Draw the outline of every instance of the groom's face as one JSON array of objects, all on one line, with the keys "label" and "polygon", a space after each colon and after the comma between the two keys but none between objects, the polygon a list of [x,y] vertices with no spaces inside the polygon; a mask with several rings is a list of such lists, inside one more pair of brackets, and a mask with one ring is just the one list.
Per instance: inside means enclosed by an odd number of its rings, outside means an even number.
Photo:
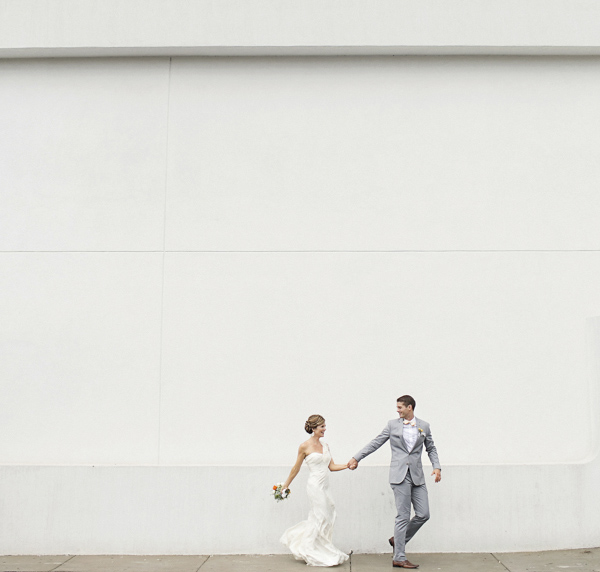
[{"label": "groom's face", "polygon": [[400,417],[401,418],[406,418],[411,416],[412,412],[412,406],[408,406],[408,407],[402,402],[397,402],[397,410]]}]

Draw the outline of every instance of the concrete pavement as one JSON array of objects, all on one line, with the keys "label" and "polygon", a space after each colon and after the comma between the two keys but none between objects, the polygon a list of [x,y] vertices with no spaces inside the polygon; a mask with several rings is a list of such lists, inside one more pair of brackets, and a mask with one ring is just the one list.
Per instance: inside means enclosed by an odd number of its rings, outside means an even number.
[{"label": "concrete pavement", "polygon": [[[64,556],[0,556],[0,572],[299,572],[307,569],[305,563],[296,561],[289,555],[269,555],[265,556],[247,555],[183,556],[120,556],[102,555]],[[451,553],[409,554],[410,561],[420,564],[419,570],[425,572],[564,572],[570,570],[581,570],[587,572],[600,572],[600,548],[524,553]],[[392,570],[390,554],[353,554],[350,561],[334,569],[351,572],[374,572]]]}]

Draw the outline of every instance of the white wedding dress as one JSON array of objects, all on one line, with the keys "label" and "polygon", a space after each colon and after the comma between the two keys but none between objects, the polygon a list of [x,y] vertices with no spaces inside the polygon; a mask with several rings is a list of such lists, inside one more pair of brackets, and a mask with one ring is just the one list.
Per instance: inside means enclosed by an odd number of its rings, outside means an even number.
[{"label": "white wedding dress", "polygon": [[303,560],[310,566],[336,566],[348,560],[349,556],[336,548],[332,543],[332,531],[336,516],[335,506],[329,492],[329,466],[331,455],[327,444],[323,444],[323,453],[311,453],[304,459],[309,469],[309,474],[307,484],[307,492],[310,504],[308,519],[299,523],[285,531],[280,541],[287,546],[297,560]]}]

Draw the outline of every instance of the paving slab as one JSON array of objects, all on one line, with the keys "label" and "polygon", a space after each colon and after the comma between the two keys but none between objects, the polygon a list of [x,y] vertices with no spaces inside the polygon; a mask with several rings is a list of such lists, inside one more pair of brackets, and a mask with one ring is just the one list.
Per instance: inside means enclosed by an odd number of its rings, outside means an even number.
[{"label": "paving slab", "polygon": [[[305,563],[296,560],[290,555],[164,556],[121,556],[117,555],[79,556],[62,555],[58,556],[0,556],[0,572],[299,572],[308,570]],[[419,572],[570,572],[580,570],[584,572],[600,572],[600,548],[523,553],[461,553],[409,554],[409,560],[420,565]],[[392,570],[391,554],[352,554],[352,561],[334,568],[340,571],[351,572],[373,572]]]},{"label": "paving slab", "polygon": [[590,549],[568,550],[522,553],[496,553],[495,555],[510,572],[564,572],[580,570],[587,572],[600,572],[600,548],[592,548]]},{"label": "paving slab", "polygon": [[71,558],[69,555],[59,555],[33,556],[0,556],[0,572],[50,572]]},{"label": "paving slab", "polygon": [[[449,572],[506,572],[506,568],[491,554],[483,553],[449,553],[421,554],[411,553],[407,555],[410,562],[419,565],[419,572],[434,572],[438,571]],[[352,554],[352,572],[370,572],[400,570],[392,567],[392,554]]]},{"label": "paving slab", "polygon": [[[216,555],[211,557],[202,567],[200,572],[306,572],[306,570],[313,570],[313,567],[308,568],[304,561],[296,561],[292,555],[271,555],[263,556],[240,555],[222,556]],[[347,562],[339,566],[332,568],[337,571],[350,571],[350,564],[348,560]]]},{"label": "paving slab", "polygon": [[55,572],[197,572],[209,558],[208,556],[138,556],[103,555],[87,556],[74,557],[55,569]]}]

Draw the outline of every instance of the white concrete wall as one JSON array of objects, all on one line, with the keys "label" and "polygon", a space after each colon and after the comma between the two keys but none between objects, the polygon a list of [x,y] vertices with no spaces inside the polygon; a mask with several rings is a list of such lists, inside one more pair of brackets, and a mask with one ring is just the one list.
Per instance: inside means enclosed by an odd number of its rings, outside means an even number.
[{"label": "white concrete wall", "polygon": [[[431,487],[433,519],[410,547],[416,551],[501,551],[597,545],[598,414],[599,219],[600,60],[596,58],[253,58],[160,58],[156,59],[0,60],[0,380],[3,398],[0,402],[0,553],[168,553],[279,552],[278,535],[306,511],[301,482],[289,502],[276,505],[267,495],[271,483],[286,478],[308,414],[323,413],[336,461],[345,461],[394,417],[395,397],[408,391],[418,399],[417,413],[431,422],[445,472],[443,484]],[[386,476],[387,449],[380,450],[353,472],[331,476],[340,516],[335,534],[342,549],[384,551],[394,513]]]},{"label": "white concrete wall", "polygon": [[600,54],[600,5],[592,0],[485,0],[333,0],[153,0],[0,0],[0,57],[41,57],[199,55],[271,55],[476,54]]}]

